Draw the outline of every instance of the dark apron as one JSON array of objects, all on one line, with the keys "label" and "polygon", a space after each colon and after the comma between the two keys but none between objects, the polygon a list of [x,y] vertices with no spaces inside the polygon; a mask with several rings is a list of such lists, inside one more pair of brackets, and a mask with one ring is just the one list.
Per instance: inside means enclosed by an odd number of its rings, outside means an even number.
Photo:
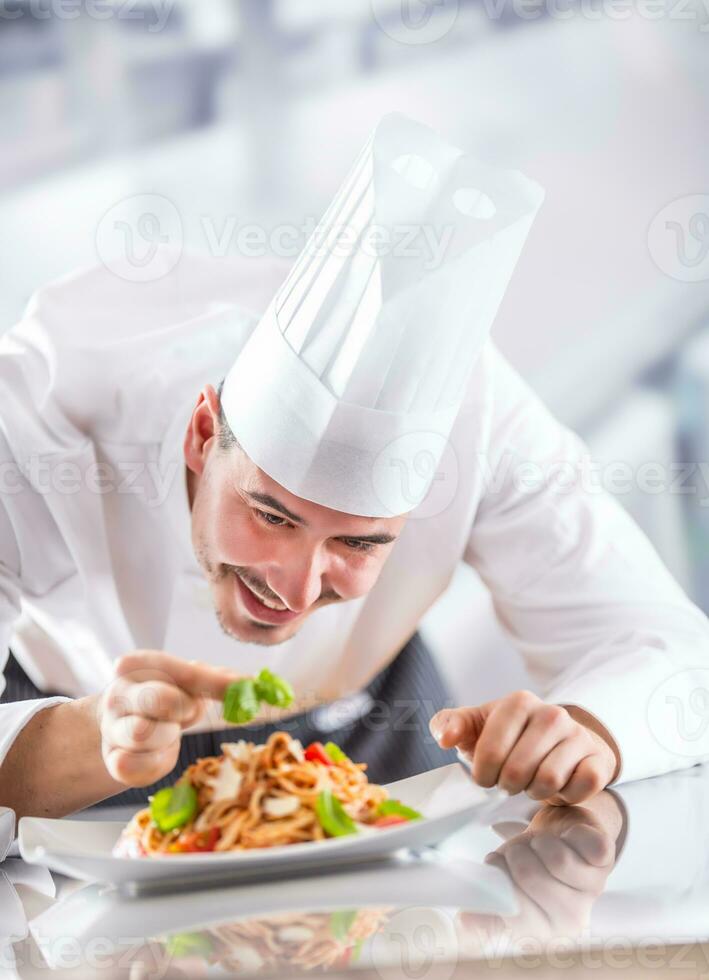
[{"label": "dark apron", "polygon": [[[428,731],[428,722],[435,711],[453,705],[432,655],[417,632],[387,668],[378,674],[362,694],[337,705],[337,713],[320,709],[286,719],[278,723],[186,735],[183,739],[178,763],[172,773],[153,786],[129,790],[105,801],[103,805],[128,805],[143,803],[151,793],[163,786],[172,784],[185,768],[200,757],[219,755],[221,742],[245,738],[258,744],[264,742],[274,730],[285,730],[306,745],[313,741],[336,741],[354,761],[367,762],[369,779],[378,783],[387,783],[456,761],[455,752],[440,750]],[[11,654],[5,671],[6,687],[0,703],[51,696],[38,690]]]}]

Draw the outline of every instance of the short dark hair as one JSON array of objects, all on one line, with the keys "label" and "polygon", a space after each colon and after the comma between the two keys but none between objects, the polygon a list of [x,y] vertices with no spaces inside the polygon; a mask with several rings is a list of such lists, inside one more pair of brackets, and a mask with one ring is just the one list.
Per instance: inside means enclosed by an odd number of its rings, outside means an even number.
[{"label": "short dark hair", "polygon": [[218,385],[216,390],[219,403],[219,425],[218,444],[220,449],[226,452],[235,447],[240,448],[241,447],[228,422],[223,409],[222,400],[222,393],[224,385],[224,378]]}]

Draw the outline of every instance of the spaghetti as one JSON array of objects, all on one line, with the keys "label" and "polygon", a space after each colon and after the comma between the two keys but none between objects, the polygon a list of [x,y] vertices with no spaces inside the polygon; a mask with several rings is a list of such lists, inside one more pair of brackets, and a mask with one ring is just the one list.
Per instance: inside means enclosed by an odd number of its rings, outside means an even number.
[{"label": "spaghetti", "polygon": [[166,941],[166,966],[174,959],[200,957],[211,965],[219,965],[229,973],[272,974],[278,970],[297,967],[305,971],[324,970],[347,966],[355,962],[365,941],[377,933],[388,920],[391,910],[384,908],[343,909],[332,913],[308,912],[283,914],[263,919],[250,919],[214,925],[198,933],[177,934]]},{"label": "spaghetti", "polygon": [[386,789],[367,780],[365,764],[352,762],[336,745],[315,743],[306,749],[284,732],[275,732],[263,746],[244,741],[222,744],[222,756],[202,758],[188,768],[173,789],[161,791],[151,801],[151,805],[137,813],[123,832],[113,853],[125,857],[148,857],[209,851],[230,852],[302,843],[360,831],[367,826],[384,827],[421,816],[389,799]]}]

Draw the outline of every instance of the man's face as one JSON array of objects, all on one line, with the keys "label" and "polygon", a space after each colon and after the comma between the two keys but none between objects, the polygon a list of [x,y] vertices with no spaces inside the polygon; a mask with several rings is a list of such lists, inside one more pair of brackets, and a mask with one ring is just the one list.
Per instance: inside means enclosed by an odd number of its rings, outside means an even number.
[{"label": "man's face", "polygon": [[197,558],[210,583],[217,616],[224,631],[241,641],[271,645],[283,642],[295,634],[307,617],[320,607],[365,595],[374,585],[394,542],[407,518],[367,518],[345,514],[299,498],[268,477],[237,445],[223,450],[218,444],[219,410],[217,394],[210,385],[201,394],[186,435],[184,446],[192,511],[192,537]]}]

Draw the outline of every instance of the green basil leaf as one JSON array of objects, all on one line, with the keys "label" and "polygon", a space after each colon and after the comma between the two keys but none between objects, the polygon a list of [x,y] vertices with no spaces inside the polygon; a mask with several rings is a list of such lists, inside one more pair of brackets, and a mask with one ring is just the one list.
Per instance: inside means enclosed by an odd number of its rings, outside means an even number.
[{"label": "green basil leaf", "polygon": [[165,946],[166,952],[171,956],[178,958],[182,958],[190,956],[201,956],[205,958],[209,957],[213,950],[213,946],[208,936],[203,933],[188,933],[178,933],[168,937]]},{"label": "green basil leaf", "polygon": [[184,826],[192,820],[198,811],[198,800],[196,790],[188,783],[179,783],[174,786],[161,789],[150,800],[151,817],[161,833],[166,833]]},{"label": "green basil leaf", "polygon": [[337,910],[332,913],[330,917],[330,929],[332,934],[337,940],[341,941],[345,940],[357,916],[357,910],[345,909],[343,910]]},{"label": "green basil leaf", "polygon": [[228,722],[236,724],[244,724],[249,722],[259,713],[260,701],[256,691],[255,682],[251,679],[242,679],[229,685],[224,696],[223,715]]},{"label": "green basil leaf", "polygon": [[268,704],[280,708],[288,708],[294,701],[294,692],[289,682],[265,668],[259,674],[255,682],[256,696]]},{"label": "green basil leaf", "polygon": [[382,816],[395,815],[400,816],[408,820],[415,820],[422,819],[422,814],[396,800],[385,800],[379,806],[377,810],[377,815]]},{"label": "green basil leaf", "polygon": [[328,836],[333,837],[346,836],[357,832],[356,824],[348,815],[339,801],[335,798],[330,790],[326,789],[320,792],[317,798],[315,808],[317,816],[322,828]]},{"label": "green basil leaf", "polygon": [[338,763],[348,761],[348,757],[337,744],[329,740],[324,746],[325,751],[333,762]]}]

